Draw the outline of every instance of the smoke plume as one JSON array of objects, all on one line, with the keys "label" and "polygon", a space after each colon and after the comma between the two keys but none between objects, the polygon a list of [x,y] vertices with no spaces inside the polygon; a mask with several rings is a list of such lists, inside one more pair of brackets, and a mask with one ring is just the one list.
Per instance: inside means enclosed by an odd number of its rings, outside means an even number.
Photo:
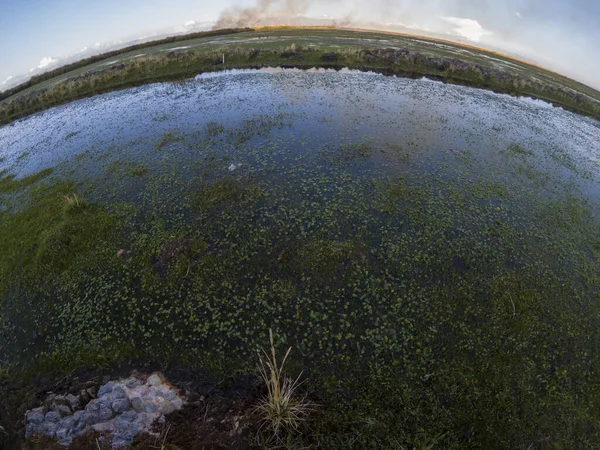
[{"label": "smoke plume", "polygon": [[254,6],[244,8],[240,7],[231,7],[224,10],[221,14],[213,28],[214,29],[251,27],[269,25],[303,25],[314,24],[314,20],[308,19],[305,15],[315,0],[258,0]]}]

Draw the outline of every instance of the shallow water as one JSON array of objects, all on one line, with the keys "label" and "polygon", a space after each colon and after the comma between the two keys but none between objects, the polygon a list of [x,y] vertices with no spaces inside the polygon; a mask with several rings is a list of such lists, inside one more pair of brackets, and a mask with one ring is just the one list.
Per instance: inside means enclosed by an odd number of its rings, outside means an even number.
[{"label": "shallow water", "polygon": [[[423,80],[409,80],[369,73],[270,69],[202,75],[183,83],[155,84],[102,95],[48,110],[0,129],[0,168],[21,177],[54,166],[56,180],[65,177],[76,181],[84,199],[120,211],[124,229],[88,267],[68,267],[44,293],[15,287],[2,305],[0,358],[11,360],[37,355],[90,353],[132,345],[140,352],[201,356],[226,365],[247,364],[239,355],[253,355],[271,326],[310,363],[335,361],[369,365],[378,360],[421,377],[460,358],[510,352],[539,362],[540,380],[554,377],[554,366],[575,354],[588,355],[577,369],[582,373],[600,357],[592,344],[597,327],[593,312],[598,290],[600,171],[600,128],[597,122],[538,101]],[[560,344],[565,317],[577,324],[578,344]],[[123,262],[113,256],[120,247],[132,255]]]}]

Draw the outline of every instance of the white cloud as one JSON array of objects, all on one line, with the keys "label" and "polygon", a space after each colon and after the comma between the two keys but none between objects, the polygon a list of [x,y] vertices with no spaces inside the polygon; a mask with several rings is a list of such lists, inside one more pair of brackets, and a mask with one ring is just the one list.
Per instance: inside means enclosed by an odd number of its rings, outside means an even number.
[{"label": "white cloud", "polygon": [[4,84],[8,83],[12,78],[13,80],[13,76],[8,76],[10,77],[6,78],[6,80],[1,83],[0,84],[4,85]]},{"label": "white cloud", "polygon": [[456,26],[453,30],[456,34],[465,38],[472,41],[477,42],[484,36],[493,34],[487,30],[486,30],[481,26],[477,20],[470,19],[466,18],[450,17],[442,17],[443,20]]},{"label": "white cloud", "polygon": [[522,18],[522,17],[521,13],[517,11],[517,12],[514,13],[514,17],[515,16],[520,19]]},{"label": "white cloud", "polygon": [[51,57],[44,57],[40,62],[37,67],[38,69],[42,69],[47,67],[59,61],[58,60],[58,59]]},{"label": "white cloud", "polygon": [[174,31],[180,33],[184,33],[190,30],[198,25],[196,21],[192,20],[186,22],[182,25],[177,25],[179,26],[174,27]]}]

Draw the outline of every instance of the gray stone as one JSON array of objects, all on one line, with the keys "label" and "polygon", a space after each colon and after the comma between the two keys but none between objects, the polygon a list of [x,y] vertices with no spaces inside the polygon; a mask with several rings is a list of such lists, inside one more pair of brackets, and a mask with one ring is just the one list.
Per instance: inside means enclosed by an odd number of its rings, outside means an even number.
[{"label": "gray stone", "polygon": [[73,415],[73,419],[75,422],[79,422],[82,418],[84,414],[84,411],[80,410],[78,411],[76,411]]},{"label": "gray stone", "polygon": [[77,410],[79,407],[81,402],[79,397],[72,394],[67,394],[66,399],[70,406],[72,410]]},{"label": "gray stone", "polygon": [[113,431],[114,431],[114,426],[112,422],[101,422],[103,423],[98,423],[91,426],[91,428],[95,431],[99,433],[109,433]]},{"label": "gray stone", "polygon": [[112,407],[110,403],[103,399],[96,399],[89,402],[85,409],[84,416],[83,416],[85,421],[88,425],[92,425],[99,422],[109,420],[113,417]]},{"label": "gray stone", "polygon": [[101,397],[106,394],[112,393],[112,392],[114,388],[114,384],[112,382],[102,385],[97,393],[97,397]]},{"label": "gray stone", "polygon": [[62,418],[58,425],[59,429],[68,429],[70,430],[74,428],[76,422],[73,416]]},{"label": "gray stone", "polygon": [[128,410],[130,406],[130,401],[126,398],[121,398],[123,399],[119,399],[113,400],[112,406],[112,410],[116,413],[122,413]]},{"label": "gray stone", "polygon": [[50,406],[56,397],[56,395],[52,393],[50,393],[47,397],[45,401],[43,402],[48,406]]},{"label": "gray stone", "polygon": [[69,429],[63,428],[59,428],[56,432],[56,438],[61,441],[62,441],[68,438],[71,434],[71,430]]},{"label": "gray stone", "polygon": [[36,409],[28,411],[26,414],[26,421],[27,423],[36,424],[40,424],[44,421],[45,417],[44,410],[43,408],[36,408]]},{"label": "gray stone", "polygon": [[74,433],[82,434],[86,432],[87,430],[87,425],[85,420],[81,420],[77,422],[74,428]]},{"label": "gray stone", "polygon": [[32,423],[28,423],[26,426],[26,430],[25,437],[29,437],[31,435],[40,433],[42,425],[40,424]]},{"label": "gray stone", "polygon": [[131,404],[134,409],[138,412],[141,412],[143,407],[143,400],[139,397],[135,397],[131,399]]},{"label": "gray stone", "polygon": [[126,431],[131,429],[133,422],[127,420],[121,417],[117,417],[114,421],[114,425],[116,430],[120,432]]},{"label": "gray stone", "polygon": [[164,424],[166,421],[166,419],[164,415],[162,415],[158,418],[157,422],[160,424]]},{"label": "gray stone", "polygon": [[53,404],[51,407],[51,411],[56,412],[61,416],[63,417],[71,415],[72,413],[71,409],[68,406],[60,404],[59,405]]},{"label": "gray stone", "polygon": [[166,415],[171,413],[175,411],[177,408],[171,403],[167,403],[161,407],[161,412]]},{"label": "gray stone", "polygon": [[52,423],[56,424],[60,421],[61,417],[59,413],[55,411],[50,411],[46,413],[44,421],[46,423]]},{"label": "gray stone", "polygon": [[40,427],[40,434],[43,434],[52,437],[54,437],[57,429],[57,423],[48,422],[44,422]]},{"label": "gray stone", "polygon": [[141,381],[136,378],[133,378],[133,377],[127,380],[126,380],[125,384],[128,388],[132,389],[141,385],[142,384]]},{"label": "gray stone", "polygon": [[125,390],[120,386],[116,386],[112,391],[112,396],[113,400],[118,399],[122,399],[127,398],[127,396]]},{"label": "gray stone", "polygon": [[134,411],[127,411],[122,414],[119,417],[120,420],[124,420],[129,422],[133,422],[138,418],[138,414]]},{"label": "gray stone", "polygon": [[152,402],[147,402],[143,404],[142,409],[144,412],[149,413],[156,413],[158,410],[158,408],[156,404]]},{"label": "gray stone", "polygon": [[158,374],[153,374],[148,378],[147,383],[150,386],[159,386],[164,383],[163,382],[161,378]]}]

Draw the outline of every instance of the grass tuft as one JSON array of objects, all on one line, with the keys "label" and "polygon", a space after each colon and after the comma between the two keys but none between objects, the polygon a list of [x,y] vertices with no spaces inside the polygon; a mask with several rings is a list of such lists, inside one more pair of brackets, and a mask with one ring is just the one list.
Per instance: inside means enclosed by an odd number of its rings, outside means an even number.
[{"label": "grass tuft", "polygon": [[63,200],[67,211],[76,211],[84,209],[86,207],[86,203],[84,199],[75,193],[73,193],[63,196]]},{"label": "grass tuft", "polygon": [[293,433],[299,431],[310,412],[314,409],[314,405],[304,397],[300,397],[297,392],[301,384],[300,379],[301,374],[295,379],[289,378],[282,373],[287,359],[292,350],[291,346],[287,351],[282,361],[278,364],[272,329],[269,330],[271,352],[263,351],[259,355],[259,362],[258,366],[261,376],[267,387],[267,396],[258,404],[257,411],[262,417],[262,429],[267,428],[271,433],[274,439],[279,439],[284,432]]}]

